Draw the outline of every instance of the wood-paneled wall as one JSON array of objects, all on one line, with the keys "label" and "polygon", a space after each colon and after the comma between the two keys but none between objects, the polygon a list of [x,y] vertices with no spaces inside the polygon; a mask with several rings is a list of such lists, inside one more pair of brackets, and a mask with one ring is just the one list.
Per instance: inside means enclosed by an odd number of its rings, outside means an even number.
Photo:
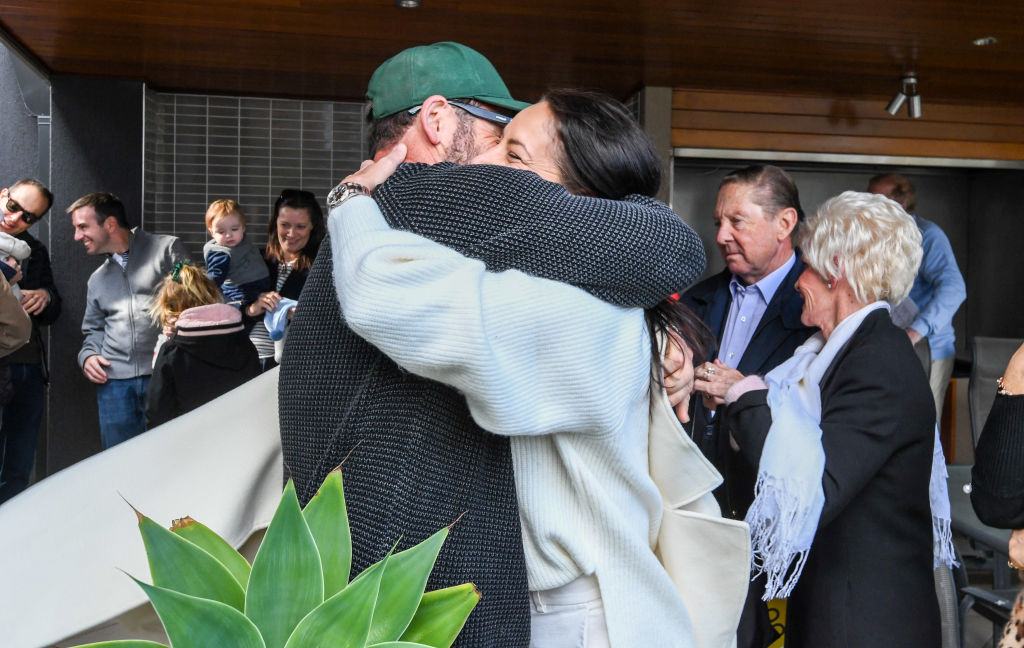
[{"label": "wood-paneled wall", "polygon": [[884,111],[885,101],[848,100],[809,96],[756,94],[676,89],[672,93],[672,146],[678,147],[846,154],[1005,160],[1024,161],[1024,107],[933,104],[925,100],[921,119],[909,119],[903,111],[895,118]]}]

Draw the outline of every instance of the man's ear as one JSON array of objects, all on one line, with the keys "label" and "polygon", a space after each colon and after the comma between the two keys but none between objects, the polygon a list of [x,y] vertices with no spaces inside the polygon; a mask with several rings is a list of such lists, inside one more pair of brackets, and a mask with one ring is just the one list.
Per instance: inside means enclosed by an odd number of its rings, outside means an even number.
[{"label": "man's ear", "polygon": [[106,216],[103,221],[103,229],[107,230],[109,233],[113,233],[119,229],[119,225],[116,217],[112,216]]},{"label": "man's ear", "polygon": [[445,97],[438,95],[432,95],[423,102],[417,116],[420,126],[431,145],[437,146],[445,142],[445,129],[449,127],[448,120],[452,108]]},{"label": "man's ear", "polygon": [[783,240],[791,237],[792,233],[796,226],[798,221],[798,215],[796,209],[792,207],[788,207],[781,210],[775,215],[774,220],[777,230],[778,240]]}]

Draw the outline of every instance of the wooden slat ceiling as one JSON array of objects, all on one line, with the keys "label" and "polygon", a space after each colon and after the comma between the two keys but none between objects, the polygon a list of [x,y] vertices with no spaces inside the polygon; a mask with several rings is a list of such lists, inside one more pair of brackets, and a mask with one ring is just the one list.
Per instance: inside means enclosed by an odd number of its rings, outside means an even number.
[{"label": "wooden slat ceiling", "polygon": [[[0,26],[53,73],[135,79],[163,90],[360,100],[371,72],[381,61],[407,46],[454,39],[480,50],[492,60],[516,96],[531,101],[549,85],[599,88],[623,99],[643,85],[731,91],[786,93],[885,100],[896,91],[902,71],[916,70],[924,102],[1024,105],[1024,0],[853,0],[806,2],[791,0],[634,0],[627,2],[564,0],[424,0],[421,9],[398,9],[391,0],[0,0]],[[999,43],[988,47],[973,46],[972,39],[994,35]]]}]

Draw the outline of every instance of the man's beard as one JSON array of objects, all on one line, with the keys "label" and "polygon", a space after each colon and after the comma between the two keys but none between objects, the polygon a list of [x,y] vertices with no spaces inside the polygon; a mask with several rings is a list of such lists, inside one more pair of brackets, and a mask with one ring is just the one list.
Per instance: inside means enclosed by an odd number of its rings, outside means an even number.
[{"label": "man's beard", "polygon": [[469,115],[459,114],[456,130],[453,136],[452,144],[447,153],[445,161],[452,162],[461,165],[465,165],[478,155],[473,124],[475,118]]}]

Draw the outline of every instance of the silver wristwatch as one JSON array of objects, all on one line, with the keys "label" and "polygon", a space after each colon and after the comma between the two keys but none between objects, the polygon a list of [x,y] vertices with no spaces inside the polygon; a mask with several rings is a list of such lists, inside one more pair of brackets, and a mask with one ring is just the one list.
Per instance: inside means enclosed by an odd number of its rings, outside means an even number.
[{"label": "silver wristwatch", "polygon": [[359,195],[371,196],[371,191],[361,184],[350,182],[343,181],[333,188],[327,196],[327,202],[329,210],[332,210],[354,196]]}]

